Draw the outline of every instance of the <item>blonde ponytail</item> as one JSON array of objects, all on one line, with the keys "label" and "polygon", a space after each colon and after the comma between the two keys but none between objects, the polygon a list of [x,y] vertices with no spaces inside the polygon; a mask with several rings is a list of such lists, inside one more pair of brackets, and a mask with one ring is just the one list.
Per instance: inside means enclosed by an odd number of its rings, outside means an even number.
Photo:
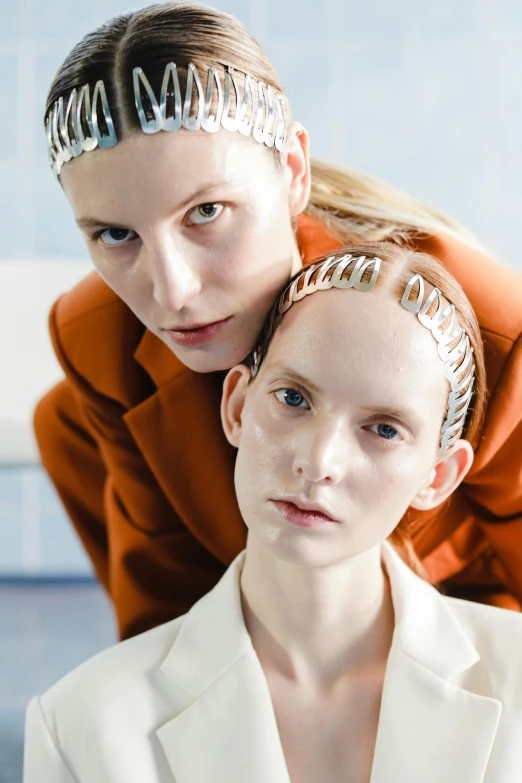
[{"label": "blonde ponytail", "polygon": [[318,219],[344,243],[370,243],[386,240],[405,241],[414,233],[433,234],[444,233],[482,252],[486,252],[476,237],[456,221],[397,188],[377,178],[347,166],[343,167],[312,159],[312,187],[307,212]]}]

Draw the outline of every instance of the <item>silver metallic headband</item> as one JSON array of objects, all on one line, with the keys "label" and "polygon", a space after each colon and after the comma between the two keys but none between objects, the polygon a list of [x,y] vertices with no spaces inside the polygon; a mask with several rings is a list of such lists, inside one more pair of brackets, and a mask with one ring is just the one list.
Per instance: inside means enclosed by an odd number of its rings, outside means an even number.
[{"label": "silver metallic headband", "polygon": [[[165,68],[159,103],[142,68],[133,68],[133,86],[136,109],[143,132],[148,134],[182,129],[215,132],[221,127],[247,136],[251,135],[258,142],[282,151],[287,133],[282,94],[276,93],[269,85],[245,75],[241,91],[233,68],[225,66],[224,85],[216,67],[210,67],[207,72],[206,91],[195,64],[189,63],[184,97],[182,96],[176,64],[170,62]],[[90,85],[84,85],[78,92],[76,88],[71,92],[66,108],[61,96],[48,115],[46,126],[50,164],[57,178],[65,162],[97,147],[107,148],[116,145],[117,139],[103,81],[99,80],[95,85],[91,101]],[[148,120],[142,98],[146,95],[153,116]],[[88,130],[86,136],[82,122],[82,109]],[[102,114],[105,128],[102,133],[99,119]],[[230,110],[233,91],[235,108]],[[210,114],[213,102],[216,107],[215,114]]]},{"label": "silver metallic headband", "polygon": [[[444,364],[445,375],[451,386],[445,420],[443,424],[438,457],[447,452],[461,436],[474,387],[475,368],[471,343],[469,337],[458,323],[454,304],[444,304],[440,290],[434,287],[424,303],[424,279],[416,273],[407,284],[400,302],[405,309],[417,314],[420,323],[429,329],[438,344],[438,353]],[[367,259],[365,255],[357,256],[346,254],[339,257],[332,256],[319,264],[313,264],[301,271],[289,284],[278,298],[269,315],[258,345],[251,355],[251,376],[255,379],[274,333],[285,314],[294,303],[318,291],[333,288],[352,288],[364,292],[374,289],[382,261],[377,257]],[[363,281],[363,274],[371,272],[370,280]],[[428,312],[434,307],[435,311],[429,317]],[[412,293],[415,299],[409,300]]]}]

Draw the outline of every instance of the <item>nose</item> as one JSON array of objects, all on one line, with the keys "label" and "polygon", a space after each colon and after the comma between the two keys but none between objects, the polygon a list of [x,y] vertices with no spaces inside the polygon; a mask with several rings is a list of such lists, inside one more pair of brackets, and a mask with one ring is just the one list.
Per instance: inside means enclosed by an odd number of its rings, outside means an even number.
[{"label": "nose", "polygon": [[340,482],[346,473],[349,445],[339,422],[334,421],[318,424],[301,435],[296,444],[293,467],[294,473],[311,483],[322,483],[334,485]]},{"label": "nose", "polygon": [[195,262],[174,247],[168,242],[162,242],[149,247],[147,256],[149,274],[153,288],[153,297],[163,310],[167,312],[178,312],[191,303],[201,290],[201,280],[196,268]]}]

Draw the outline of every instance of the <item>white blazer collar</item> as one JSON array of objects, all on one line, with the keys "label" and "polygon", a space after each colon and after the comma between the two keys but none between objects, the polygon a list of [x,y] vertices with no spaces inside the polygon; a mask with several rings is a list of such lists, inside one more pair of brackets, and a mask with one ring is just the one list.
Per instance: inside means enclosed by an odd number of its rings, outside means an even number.
[{"label": "white blazer collar", "polygon": [[386,783],[397,780],[406,783],[479,783],[483,780],[503,707],[498,700],[481,695],[461,686],[463,674],[480,660],[480,656],[462,627],[450,605],[435,588],[415,575],[405,564],[392,547],[387,542],[383,548],[383,560],[389,576],[395,613],[395,630],[386,670],[377,738],[370,783]]},{"label": "white blazer collar", "polygon": [[403,652],[440,677],[449,680],[470,667],[479,660],[480,656],[461,626],[456,616],[435,588],[417,576],[404,562],[389,543],[385,541],[382,552],[383,560],[389,578],[395,615],[395,627],[392,646]]},{"label": "white blazer collar", "polygon": [[[475,664],[480,657],[448,604],[434,588],[414,575],[387,542],[383,547],[383,561],[389,576],[395,613],[395,629],[385,677],[371,783],[388,783],[399,779],[403,783],[480,783],[483,779],[502,708],[498,701],[463,689],[455,683],[459,675]],[[194,605],[186,615],[175,642],[161,668],[187,692],[187,707],[156,732],[178,783],[290,783],[267,682],[243,620],[239,581],[246,550],[237,556],[215,588]]]}]

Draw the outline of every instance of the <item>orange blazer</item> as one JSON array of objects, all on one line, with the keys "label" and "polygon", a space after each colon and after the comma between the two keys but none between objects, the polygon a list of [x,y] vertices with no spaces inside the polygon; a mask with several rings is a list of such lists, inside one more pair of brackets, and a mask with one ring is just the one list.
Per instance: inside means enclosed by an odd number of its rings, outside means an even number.
[{"label": "orange blazer", "polygon": [[[235,453],[222,432],[219,411],[223,373],[199,374],[187,369],[165,344],[144,327],[124,303],[94,272],[56,302],[49,317],[53,347],[67,377],[40,401],[35,414],[35,430],[45,466],[92,561],[97,575],[114,602],[121,638],[126,638],[185,613],[202,595],[211,589],[246,543],[246,528],[238,510],[233,483]],[[488,258],[443,234],[416,242],[417,249],[436,256],[463,286],[478,316],[485,347],[489,402],[481,439],[471,471],[448,503],[429,513],[414,512],[413,542],[431,577],[450,594],[519,609],[522,598],[522,279]],[[305,263],[340,246],[320,222],[306,215],[300,216],[297,238]]]}]

